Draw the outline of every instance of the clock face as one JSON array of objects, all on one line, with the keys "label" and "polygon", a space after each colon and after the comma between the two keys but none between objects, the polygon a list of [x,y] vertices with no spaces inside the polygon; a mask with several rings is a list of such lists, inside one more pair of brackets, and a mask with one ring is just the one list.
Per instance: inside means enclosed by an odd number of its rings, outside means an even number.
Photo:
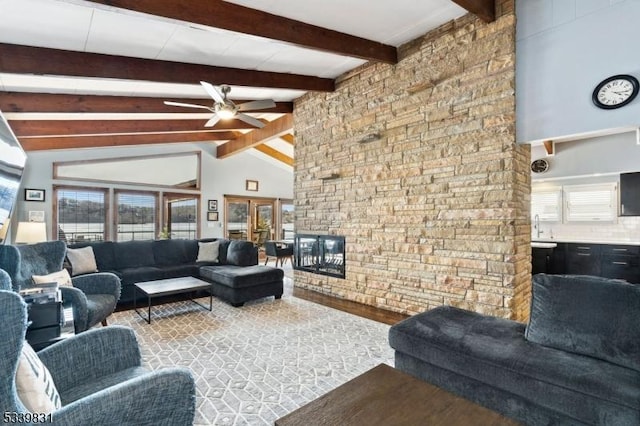
[{"label": "clock face", "polygon": [[543,173],[547,171],[549,167],[549,163],[545,160],[543,159],[539,159],[534,161],[531,163],[531,170],[535,173]]},{"label": "clock face", "polygon": [[592,99],[595,105],[604,109],[613,109],[621,107],[629,103],[635,98],[638,93],[638,81],[635,77],[628,75],[617,75],[604,80],[596,87],[592,95]]}]

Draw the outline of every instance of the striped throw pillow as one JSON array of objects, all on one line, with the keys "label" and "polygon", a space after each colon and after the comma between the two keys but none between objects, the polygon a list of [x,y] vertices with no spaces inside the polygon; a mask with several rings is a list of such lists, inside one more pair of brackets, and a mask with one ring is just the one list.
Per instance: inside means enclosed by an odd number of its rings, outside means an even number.
[{"label": "striped throw pillow", "polygon": [[23,346],[22,353],[18,365],[16,376],[16,384],[18,395],[24,406],[32,413],[41,413],[48,414],[62,407],[59,394],[49,371],[29,344],[26,341]]}]

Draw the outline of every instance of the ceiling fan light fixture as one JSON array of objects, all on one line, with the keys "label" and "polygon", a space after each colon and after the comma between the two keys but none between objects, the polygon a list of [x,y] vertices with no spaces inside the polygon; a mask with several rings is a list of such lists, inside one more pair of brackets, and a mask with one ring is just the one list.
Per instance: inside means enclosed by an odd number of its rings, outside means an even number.
[{"label": "ceiling fan light fixture", "polygon": [[230,119],[234,117],[236,113],[234,110],[230,109],[219,109],[216,114],[222,119]]}]

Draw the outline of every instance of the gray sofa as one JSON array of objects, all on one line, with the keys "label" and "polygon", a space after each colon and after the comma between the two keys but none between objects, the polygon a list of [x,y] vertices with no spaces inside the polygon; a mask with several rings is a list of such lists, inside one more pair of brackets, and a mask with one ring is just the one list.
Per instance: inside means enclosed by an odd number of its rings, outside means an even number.
[{"label": "gray sofa", "polygon": [[183,238],[173,240],[149,240],[118,242],[108,241],[71,244],[67,247],[74,249],[91,246],[95,256],[97,267],[100,272],[112,272],[120,278],[122,286],[119,305],[128,304],[134,300],[134,284],[138,282],[190,276],[196,277],[213,283],[212,290],[215,296],[222,298],[235,306],[240,306],[247,301],[268,296],[281,297],[283,292],[283,271],[277,268],[261,266],[257,268],[258,258],[257,248],[250,242],[246,241],[220,239],[218,262],[198,262],[199,242],[211,242],[217,239],[189,240]]},{"label": "gray sofa", "polygon": [[567,276],[538,274],[534,278],[530,320],[528,324],[497,318],[446,306],[413,316],[391,327],[389,335],[390,344],[395,350],[395,367],[417,377],[530,425],[640,425],[640,286],[622,281],[588,276]]}]

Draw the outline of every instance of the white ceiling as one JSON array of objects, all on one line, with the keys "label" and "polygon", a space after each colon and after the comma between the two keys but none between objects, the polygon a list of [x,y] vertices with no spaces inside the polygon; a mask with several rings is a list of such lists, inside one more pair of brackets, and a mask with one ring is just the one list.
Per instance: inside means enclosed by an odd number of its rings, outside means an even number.
[{"label": "white ceiling", "polygon": [[[363,60],[299,47],[286,43],[180,21],[133,12],[80,0],[0,0],[0,42],[14,44],[200,64],[257,70],[301,74],[329,78],[333,78],[362,64]],[[447,21],[464,15],[466,11],[449,0],[292,0],[232,0],[233,3],[391,45],[398,46],[423,34]],[[192,85],[51,76],[0,74],[0,90],[9,91],[155,96],[164,97],[201,97],[205,94],[197,81]],[[301,90],[232,87],[233,98],[240,99],[272,98],[277,101],[290,101],[304,94]]]}]

